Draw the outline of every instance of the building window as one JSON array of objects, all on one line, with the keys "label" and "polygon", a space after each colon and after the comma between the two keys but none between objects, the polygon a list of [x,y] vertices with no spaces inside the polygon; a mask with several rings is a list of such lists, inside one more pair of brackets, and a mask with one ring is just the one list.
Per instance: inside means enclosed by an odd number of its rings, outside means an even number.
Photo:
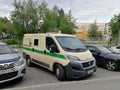
[{"label": "building window", "polygon": [[37,46],[38,46],[38,42],[39,40],[38,39],[34,39],[34,45]]}]

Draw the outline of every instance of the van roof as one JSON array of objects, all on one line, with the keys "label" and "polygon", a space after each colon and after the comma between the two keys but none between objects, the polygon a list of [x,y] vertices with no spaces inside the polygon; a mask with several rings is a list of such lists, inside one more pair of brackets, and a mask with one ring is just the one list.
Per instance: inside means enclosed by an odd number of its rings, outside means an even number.
[{"label": "van roof", "polygon": [[76,35],[66,34],[54,33],[40,33],[36,34],[24,34],[24,36],[35,36],[33,35],[38,36],[36,35],[40,36],[38,35],[49,36],[74,36]]}]

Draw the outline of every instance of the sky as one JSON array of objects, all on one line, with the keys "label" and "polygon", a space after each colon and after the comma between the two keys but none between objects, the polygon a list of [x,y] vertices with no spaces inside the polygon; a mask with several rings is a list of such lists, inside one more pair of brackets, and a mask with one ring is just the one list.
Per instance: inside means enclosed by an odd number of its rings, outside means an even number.
[{"label": "sky", "polygon": [[[113,18],[114,15],[118,15],[120,12],[120,0],[45,0],[47,3],[49,8],[51,8],[55,5],[56,5],[60,8],[63,8],[66,13],[68,13],[69,10],[71,10],[72,15],[76,20],[76,22],[81,23],[93,23],[96,19],[98,23],[107,23],[109,22],[111,18]],[[0,17],[6,17],[10,18],[10,12],[14,10],[14,8],[12,4],[15,1],[13,0],[0,0]],[[44,0],[32,0],[34,1],[38,1],[38,3],[40,3]]]}]

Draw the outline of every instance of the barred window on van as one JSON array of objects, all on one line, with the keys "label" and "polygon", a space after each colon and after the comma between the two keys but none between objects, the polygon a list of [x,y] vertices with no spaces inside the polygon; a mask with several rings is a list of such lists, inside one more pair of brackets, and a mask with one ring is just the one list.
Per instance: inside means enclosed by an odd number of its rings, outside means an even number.
[{"label": "barred window on van", "polygon": [[38,39],[34,39],[34,45],[37,46],[38,46],[39,39],[38,41]]}]

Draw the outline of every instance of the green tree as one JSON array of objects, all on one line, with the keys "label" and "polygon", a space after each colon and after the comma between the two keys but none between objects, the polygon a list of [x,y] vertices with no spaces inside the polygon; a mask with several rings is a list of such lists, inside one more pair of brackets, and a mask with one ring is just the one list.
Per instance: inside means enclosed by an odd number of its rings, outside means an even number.
[{"label": "green tree", "polygon": [[[44,33],[49,32],[53,32],[58,30],[57,28],[58,22],[58,18],[57,20],[58,16],[57,18],[57,13],[55,13],[59,11],[57,10],[51,10],[47,8],[47,4],[44,0],[38,7],[39,7],[39,12],[40,20],[44,22],[41,24],[40,32]],[[56,5],[56,7],[57,7],[57,6]]]},{"label": "green tree", "polygon": [[56,15],[54,12],[48,11],[47,13],[46,11],[44,22],[41,27],[41,29],[44,33],[49,32],[54,32],[56,30],[57,26],[57,22],[56,18],[57,20]]},{"label": "green tree", "polygon": [[1,35],[3,31],[6,31],[5,26],[5,25],[8,21],[8,20],[5,16],[4,18],[0,17],[0,33]]},{"label": "green tree", "polygon": [[27,33],[31,33],[42,32],[40,33],[52,32],[60,30],[64,33],[66,33],[73,34],[74,32],[73,30],[74,26],[74,22],[73,22],[74,20],[72,16],[71,11],[66,14],[65,14],[63,9],[60,9],[55,5],[52,10],[47,7],[47,2],[46,4],[45,0],[40,4],[38,4],[32,0],[21,0],[23,1],[19,0],[20,1],[14,0],[14,3],[13,4],[15,8],[15,10],[11,12],[11,19],[14,25],[16,30],[15,32],[21,36],[22,38],[23,34]]},{"label": "green tree", "polygon": [[58,21],[58,27],[60,31],[61,29],[62,33],[73,34],[75,33],[73,29],[75,27],[74,22],[74,20],[72,16],[71,11],[69,11],[69,13],[65,15],[64,10],[62,9],[59,10]]},{"label": "green tree", "polygon": [[12,22],[10,21],[8,21],[8,22],[4,24],[5,32],[10,35],[15,34],[14,30],[15,30]]},{"label": "green tree", "polygon": [[35,34],[36,30],[36,29],[38,22],[37,10],[36,7],[37,9],[36,5],[38,5],[31,0],[25,1],[27,0],[20,1],[14,0],[13,6],[15,7],[15,10],[11,12],[11,20],[12,20],[17,31],[16,32],[19,36],[23,36],[23,34],[28,33],[33,33],[34,32]]},{"label": "green tree", "polygon": [[46,2],[44,0],[42,3],[38,5],[38,10],[39,16],[39,20],[44,20],[45,16],[45,15],[49,10],[47,6],[48,6]]},{"label": "green tree", "polygon": [[98,27],[96,21],[93,22],[95,23],[90,24],[89,35],[90,39],[91,38],[101,37],[103,35],[99,32],[98,31]]},{"label": "green tree", "polygon": [[12,22],[5,17],[0,17],[0,37],[2,33],[3,32],[10,35],[10,34],[14,34],[14,27]]},{"label": "green tree", "polygon": [[111,32],[111,35],[114,40],[116,44],[117,45],[120,41],[120,37],[119,39],[120,35],[120,14],[116,15],[114,15],[114,16],[110,21],[109,25],[110,27],[110,31],[108,32]]},{"label": "green tree", "polygon": [[45,33],[46,32],[58,32],[59,30],[63,32],[61,33],[65,33],[72,34],[74,33],[73,29],[74,27],[74,23],[72,19],[73,19],[71,12],[70,12],[67,14],[65,14],[63,9],[62,8],[60,9],[55,5],[52,10],[47,9],[47,4],[45,2],[41,4],[42,5],[38,7],[45,7],[41,9],[43,9],[42,16],[44,16],[43,22],[44,21],[42,25],[41,26],[41,31]]},{"label": "green tree", "polygon": [[120,25],[120,14],[118,15],[114,15],[114,16],[111,20],[109,25],[110,25],[111,34],[113,38],[118,38],[119,37]]},{"label": "green tree", "polygon": [[74,34],[73,28],[71,24],[68,24],[70,23],[66,20],[68,19],[64,17],[64,19],[63,17],[60,21],[60,25],[59,29],[63,32],[61,33]]}]

